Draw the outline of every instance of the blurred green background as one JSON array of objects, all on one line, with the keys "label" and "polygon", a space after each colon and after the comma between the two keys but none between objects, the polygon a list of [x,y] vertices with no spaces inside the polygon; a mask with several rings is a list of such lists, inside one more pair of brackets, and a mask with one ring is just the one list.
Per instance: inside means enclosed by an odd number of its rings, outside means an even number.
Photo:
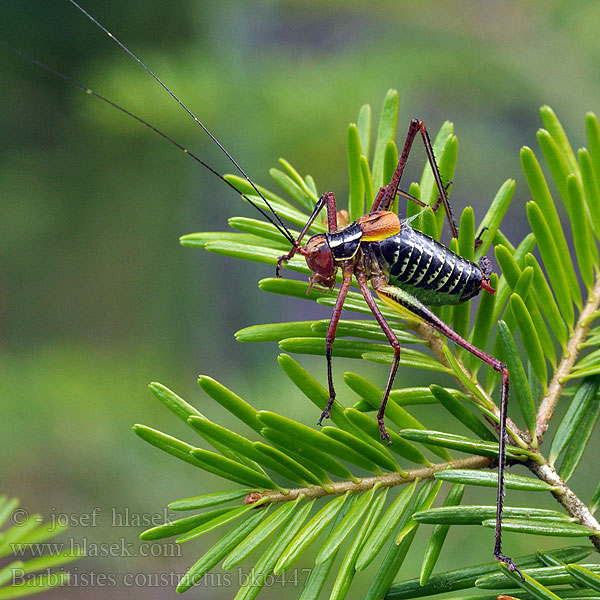
[{"label": "blurred green background", "polygon": [[[328,316],[326,309],[267,296],[256,289],[256,280],[274,275],[269,267],[237,262],[179,246],[177,236],[194,231],[223,229],[229,216],[252,213],[219,181],[136,123],[2,49],[1,53],[0,242],[0,408],[2,451],[0,490],[20,497],[31,512],[66,514],[73,520],[72,536],[96,544],[123,539],[134,543],[144,526],[116,527],[110,512],[137,514],[158,512],[171,500],[228,487],[144,445],[129,430],[137,421],[191,439],[145,389],[151,379],[166,384],[216,420],[225,418],[195,386],[197,373],[212,375],[261,408],[276,408],[311,425],[318,416],[276,367],[277,346],[246,347],[232,340],[235,330],[254,323]],[[517,153],[523,144],[534,146],[540,104],[552,105],[577,147],[584,143],[584,111],[599,110],[600,4],[592,1],[376,2],[157,2],[87,1],[85,7],[134,51],[190,106],[256,181],[272,187],[267,171],[283,155],[302,173],[312,173],[321,192],[332,188],[341,199],[347,194],[346,129],[364,102],[372,104],[376,118],[387,88],[397,88],[400,95],[399,139],[412,116],[422,118],[434,133],[446,118],[454,122],[460,148],[452,195],[456,211],[471,203],[479,219],[503,180],[517,178],[517,194],[503,229],[514,242],[522,238],[527,192]],[[146,74],[67,2],[24,1],[2,3],[1,36],[13,45],[118,102],[176,138],[222,172],[233,170],[204,134]],[[182,573],[212,541],[203,538],[182,548],[164,547],[179,556],[93,556],[75,565],[77,586],[49,594],[46,598],[175,598],[173,581],[130,587],[123,574]],[[387,369],[338,361],[336,372],[343,403],[355,401],[341,383],[342,370],[351,368],[383,385]],[[237,587],[235,573],[232,581],[213,579],[189,597],[229,598]],[[293,585],[273,585],[262,597],[294,598],[300,593]],[[485,541],[478,536],[468,544],[485,560],[491,557],[492,532]],[[114,574],[115,584],[86,585],[91,572]],[[78,526],[80,518],[99,506],[98,528]],[[431,383],[420,374],[405,370],[396,382]],[[417,146],[410,161],[413,174],[423,168],[424,152]],[[324,362],[300,358],[323,382]],[[456,567],[450,545],[440,558],[440,568]],[[507,535],[506,551],[518,555],[520,539]],[[433,427],[443,415],[416,414]],[[468,530],[451,538],[457,552]],[[491,489],[482,501],[494,502]],[[415,575],[408,562],[403,573]],[[413,565],[420,563],[418,544]]]}]

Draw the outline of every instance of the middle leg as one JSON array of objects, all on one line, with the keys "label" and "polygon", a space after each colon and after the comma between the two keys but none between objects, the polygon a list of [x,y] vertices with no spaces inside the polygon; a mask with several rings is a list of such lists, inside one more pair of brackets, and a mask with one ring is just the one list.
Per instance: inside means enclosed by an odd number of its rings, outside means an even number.
[{"label": "middle leg", "polygon": [[384,392],[379,410],[377,414],[377,419],[381,434],[381,439],[387,440],[388,444],[391,444],[390,437],[386,430],[384,422],[384,416],[389,394],[391,390],[399,364],[401,347],[397,337],[385,319],[375,301],[367,285],[367,278],[363,272],[357,272],[356,277],[361,291],[369,307],[389,341],[394,351],[394,356],[387,383]]},{"label": "middle leg", "polygon": [[[399,184],[413,144],[415,136],[420,132],[436,185],[438,189],[438,200],[435,205],[436,209],[440,202],[444,205],[444,209],[446,213],[453,237],[458,237],[458,230],[447,196],[446,187],[443,183],[435,157],[430,139],[424,123],[417,119],[412,119],[408,131],[402,152],[400,156],[398,164],[389,184],[380,190],[373,204],[371,211],[378,210],[388,210],[399,191]],[[413,197],[405,193],[401,195],[408,196]]]},{"label": "middle leg", "polygon": [[276,269],[276,276],[280,278],[280,271],[283,264],[291,259],[298,250],[302,254],[301,242],[303,238],[307,233],[310,227],[324,206],[327,206],[328,232],[332,233],[337,231],[337,211],[335,198],[333,192],[327,192],[321,196],[317,202],[313,211],[288,254],[280,256],[278,259]]}]

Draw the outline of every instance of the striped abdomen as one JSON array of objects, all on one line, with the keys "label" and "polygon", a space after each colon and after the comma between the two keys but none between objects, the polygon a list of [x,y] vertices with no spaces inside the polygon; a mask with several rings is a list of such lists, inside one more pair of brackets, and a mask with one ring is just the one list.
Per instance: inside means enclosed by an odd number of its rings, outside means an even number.
[{"label": "striped abdomen", "polygon": [[440,243],[428,236],[411,228],[403,221],[401,231],[394,236],[369,245],[379,260],[385,262],[391,284],[407,289],[425,303],[431,305],[456,304],[467,300],[478,294],[481,288],[482,272],[478,265],[454,253]]}]

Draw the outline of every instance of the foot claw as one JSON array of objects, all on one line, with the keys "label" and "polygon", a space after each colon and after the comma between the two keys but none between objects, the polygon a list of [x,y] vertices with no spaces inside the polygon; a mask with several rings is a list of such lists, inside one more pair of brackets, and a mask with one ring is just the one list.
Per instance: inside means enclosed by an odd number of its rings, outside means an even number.
[{"label": "foot claw", "polygon": [[278,258],[276,268],[276,277],[279,278],[281,277],[280,270],[281,272],[282,265],[287,256],[283,255]]},{"label": "foot claw", "polygon": [[505,563],[509,570],[509,571],[518,573],[524,583],[525,579],[522,573],[516,566],[512,559],[502,554],[497,554],[496,557],[498,561]]},{"label": "foot claw", "polygon": [[380,432],[380,436],[382,440],[387,440],[388,445],[392,444],[390,437],[382,421],[380,424],[379,422]]},{"label": "foot claw", "polygon": [[319,417],[318,425],[321,426],[322,426],[322,422],[324,419],[328,419],[330,416],[329,410],[325,410],[321,415],[320,419]]}]

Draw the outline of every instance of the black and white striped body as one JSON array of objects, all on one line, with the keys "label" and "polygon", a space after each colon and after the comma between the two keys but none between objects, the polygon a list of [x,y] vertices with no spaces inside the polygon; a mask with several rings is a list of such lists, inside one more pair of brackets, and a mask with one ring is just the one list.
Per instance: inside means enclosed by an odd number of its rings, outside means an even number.
[{"label": "black and white striped body", "polygon": [[327,242],[336,261],[349,260],[355,256],[361,244],[361,240],[363,233],[361,226],[356,221],[346,227],[336,232],[330,233],[326,233]]},{"label": "black and white striped body", "polygon": [[389,277],[389,283],[408,291],[427,305],[436,305],[457,304],[468,300],[477,295],[481,289],[482,277],[481,268],[476,264],[459,256],[432,238],[411,228],[406,222],[402,222],[400,233],[377,242],[363,242],[362,247],[367,265],[374,259]]}]

